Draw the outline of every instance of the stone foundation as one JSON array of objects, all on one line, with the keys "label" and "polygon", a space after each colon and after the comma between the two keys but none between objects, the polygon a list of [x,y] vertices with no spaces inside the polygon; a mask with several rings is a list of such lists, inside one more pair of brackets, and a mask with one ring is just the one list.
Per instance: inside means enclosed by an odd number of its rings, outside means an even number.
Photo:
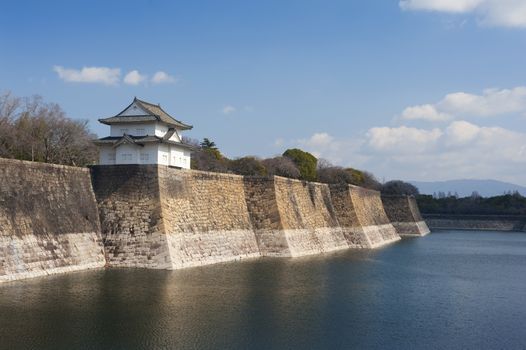
[{"label": "stone foundation", "polygon": [[103,267],[105,263],[96,204],[91,185],[89,170],[80,168],[4,159],[0,160],[0,282],[64,272]]},{"label": "stone foundation", "polygon": [[287,256],[294,257],[333,251],[348,248],[347,241],[339,224],[332,204],[329,187],[325,184],[313,183],[279,177],[265,178],[253,178],[247,177],[245,181],[246,198],[249,212],[262,256]]},{"label": "stone foundation", "polygon": [[[91,183],[88,169],[0,159],[0,281],[105,266],[174,269],[263,256],[295,257],[350,248],[376,248],[400,239],[387,216],[378,192],[354,186],[333,186],[278,177],[260,178],[177,169],[154,165],[93,166],[91,170]],[[399,221],[398,225],[407,232],[415,225],[421,233],[425,228],[422,222]],[[409,202],[404,212],[415,212],[416,203]]]},{"label": "stone foundation", "polygon": [[382,196],[382,200],[386,212],[391,222],[396,229],[400,236],[424,236],[431,232],[430,231],[422,217],[415,199],[413,196]]},{"label": "stone foundation", "polygon": [[243,176],[193,171],[178,170],[166,167],[159,167],[159,181],[160,199],[163,221],[171,259],[171,268],[180,268],[256,257],[260,256],[258,247],[250,219],[245,198]]},{"label": "stone foundation", "polygon": [[337,214],[338,219],[343,229],[350,247],[359,248],[377,248],[401,239],[387,217],[380,199],[380,192],[350,185],[331,185],[330,187],[333,201]]}]

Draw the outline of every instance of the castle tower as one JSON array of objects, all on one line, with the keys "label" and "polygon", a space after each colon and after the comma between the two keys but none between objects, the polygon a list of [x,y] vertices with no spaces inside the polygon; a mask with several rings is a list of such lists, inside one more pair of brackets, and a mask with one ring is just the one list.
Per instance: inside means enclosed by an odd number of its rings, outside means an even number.
[{"label": "castle tower", "polygon": [[99,120],[102,124],[111,125],[110,136],[99,139],[95,141],[100,150],[99,165],[134,164],[157,164],[189,169],[190,165],[192,147],[182,142],[181,131],[192,129],[192,126],[175,119],[163,110],[159,104],[154,104],[134,98],[133,102],[117,115]]}]

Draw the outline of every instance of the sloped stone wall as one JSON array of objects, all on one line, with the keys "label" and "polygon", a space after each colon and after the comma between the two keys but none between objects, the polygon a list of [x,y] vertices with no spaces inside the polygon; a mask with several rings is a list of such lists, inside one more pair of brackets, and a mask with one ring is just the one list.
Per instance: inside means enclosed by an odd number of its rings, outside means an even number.
[{"label": "sloped stone wall", "polygon": [[[87,169],[0,159],[0,281],[89,268],[106,266],[172,269],[261,256],[285,256],[292,257],[327,252],[351,247],[374,248],[399,239],[385,212],[378,192],[352,186],[331,186],[277,177],[256,178],[169,168],[165,166],[141,165],[93,166],[91,172]],[[416,202],[407,204],[413,214]]]},{"label": "sloped stone wall", "polygon": [[128,267],[171,268],[172,265],[168,242],[164,229],[159,187],[158,170],[157,165],[117,165],[113,166],[92,166],[92,176],[93,186],[98,203],[102,234],[106,259],[109,266]]},{"label": "sloped stone wall", "polygon": [[388,217],[400,236],[422,236],[427,235],[430,231],[420,213],[416,200],[413,196],[382,196],[382,201]]},{"label": "sloped stone wall", "polygon": [[369,248],[374,248],[400,240],[400,237],[391,223],[386,214],[379,192],[351,185],[349,187],[350,195],[356,214],[358,220],[369,242]]},{"label": "sloped stone wall", "polygon": [[345,184],[337,184],[333,185],[330,185],[330,190],[333,204],[338,220],[348,244],[352,248],[371,248],[372,244],[362,225],[359,220],[351,194],[351,188]]},{"label": "sloped stone wall", "polygon": [[348,248],[347,241],[339,224],[332,203],[329,187],[325,184],[313,183],[289,179],[276,176],[268,179],[252,178],[245,178],[245,189],[247,197],[247,203],[257,238],[261,254],[265,256],[300,256],[314,254]]},{"label": "sloped stone wall", "polygon": [[307,182],[278,177],[274,177],[277,204],[281,217],[283,228],[286,233],[291,256],[297,256],[327,252],[348,248],[348,245],[338,221],[332,203],[329,187],[325,184]]},{"label": "sloped stone wall", "polygon": [[0,282],[70,271],[101,267],[105,265],[96,203],[93,193],[88,169],[14,160],[0,159]]},{"label": "sloped stone wall", "polygon": [[162,213],[173,268],[210,264],[223,261],[229,261],[260,256],[256,239],[249,215],[245,195],[243,176],[195,171],[178,170],[166,167],[159,167],[159,184]]}]

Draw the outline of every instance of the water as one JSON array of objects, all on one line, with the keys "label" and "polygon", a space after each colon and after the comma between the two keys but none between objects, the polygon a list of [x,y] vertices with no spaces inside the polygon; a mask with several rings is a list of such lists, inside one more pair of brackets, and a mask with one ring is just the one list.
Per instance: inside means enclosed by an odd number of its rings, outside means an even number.
[{"label": "water", "polygon": [[120,269],[90,271],[22,281],[0,285],[0,349],[214,349],[424,349],[526,349],[526,233],[516,233],[441,231],[422,238],[406,240],[375,251],[347,251],[318,257],[295,259],[262,259],[175,271]]}]

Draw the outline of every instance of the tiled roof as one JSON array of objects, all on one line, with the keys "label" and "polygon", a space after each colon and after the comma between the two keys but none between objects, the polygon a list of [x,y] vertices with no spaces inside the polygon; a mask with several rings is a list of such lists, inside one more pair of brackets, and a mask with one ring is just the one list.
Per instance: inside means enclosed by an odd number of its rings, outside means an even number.
[{"label": "tiled roof", "polygon": [[[134,101],[120,113],[115,116],[107,118],[99,119],[99,122],[106,124],[134,122],[160,121],[172,126],[176,127],[182,130],[187,130],[192,129],[192,126],[184,123],[172,117],[159,106],[151,103],[134,98]],[[147,114],[143,115],[131,116],[121,116],[121,114],[133,104],[135,103],[144,110]]]},{"label": "tiled roof", "polygon": [[132,136],[126,134],[122,136],[109,136],[92,141],[96,144],[101,145],[115,145],[122,142],[121,141],[135,144],[139,146],[144,146],[145,143],[163,143],[175,145],[185,148],[189,149],[193,149],[194,147],[185,143],[178,142],[166,139],[161,137],[155,136]]}]

